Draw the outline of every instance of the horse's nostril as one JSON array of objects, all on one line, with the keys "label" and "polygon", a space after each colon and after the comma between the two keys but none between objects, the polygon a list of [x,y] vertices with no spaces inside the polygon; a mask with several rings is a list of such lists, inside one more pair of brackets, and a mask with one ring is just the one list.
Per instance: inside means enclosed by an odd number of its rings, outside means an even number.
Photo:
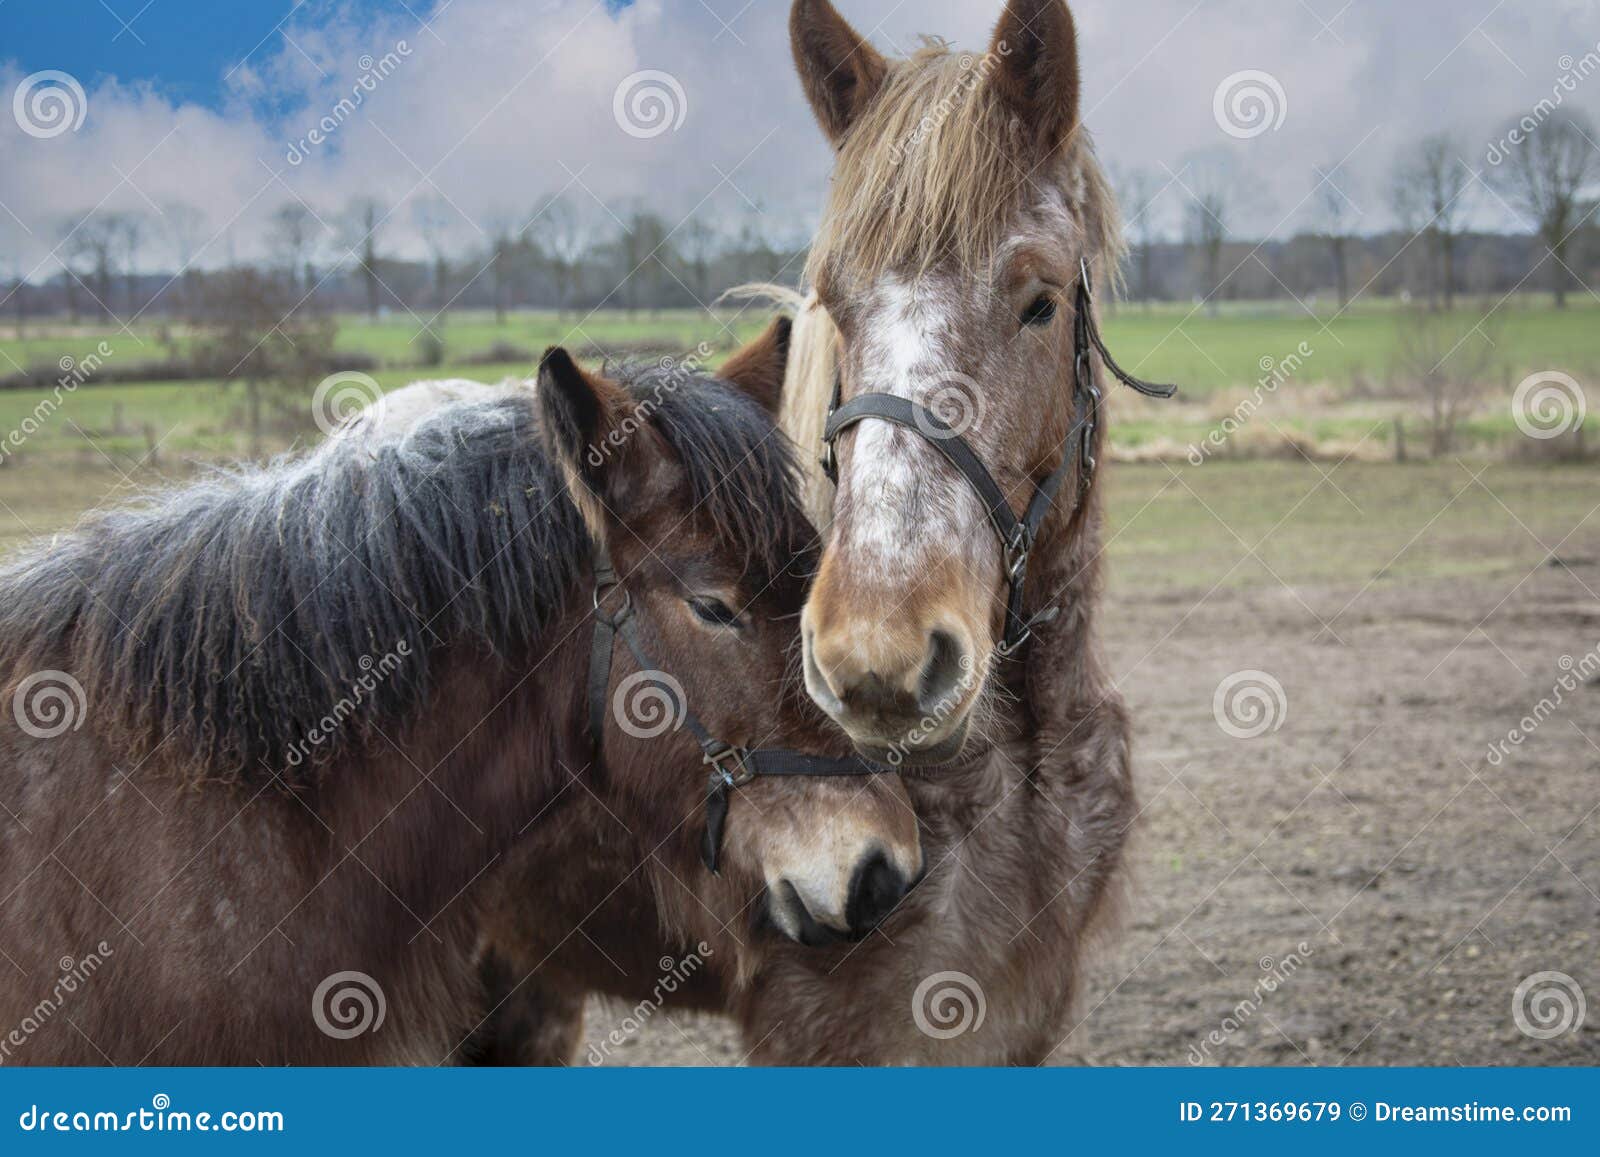
[{"label": "horse's nostril", "polygon": [[862,937],[885,919],[908,891],[910,881],[896,868],[891,865],[882,851],[874,851],[871,856],[860,864],[851,883],[846,913],[847,923],[853,935]]},{"label": "horse's nostril", "polygon": [[965,648],[954,636],[944,630],[934,630],[931,635],[928,658],[923,670],[919,686],[918,699],[920,708],[927,712],[951,711],[961,698],[963,676],[969,664]]},{"label": "horse's nostril", "polygon": [[816,660],[816,646],[813,633],[808,628],[803,637],[804,644],[802,648],[806,682],[812,695],[825,710],[836,714],[844,709],[838,689]]}]

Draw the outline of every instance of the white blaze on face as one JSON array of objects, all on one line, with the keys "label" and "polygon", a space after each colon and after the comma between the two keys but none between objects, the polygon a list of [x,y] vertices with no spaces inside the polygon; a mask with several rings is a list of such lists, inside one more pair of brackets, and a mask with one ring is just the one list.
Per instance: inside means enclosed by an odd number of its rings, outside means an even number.
[{"label": "white blaze on face", "polygon": [[[968,484],[918,432],[870,417],[853,426],[853,448],[841,468],[840,499],[835,526],[839,546],[882,581],[902,581],[924,571],[929,562],[961,549],[967,535],[985,519],[983,508]],[[889,394],[928,406],[941,386],[961,370],[954,363],[954,344],[948,339],[958,319],[959,291],[952,283],[929,278],[914,285],[888,274],[864,298],[857,349],[850,352],[848,371],[852,397],[867,393]]]}]

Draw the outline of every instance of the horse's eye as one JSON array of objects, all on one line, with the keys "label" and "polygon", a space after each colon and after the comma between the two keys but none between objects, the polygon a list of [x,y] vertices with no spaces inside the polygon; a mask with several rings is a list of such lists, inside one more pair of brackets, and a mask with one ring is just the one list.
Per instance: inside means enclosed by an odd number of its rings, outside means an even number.
[{"label": "horse's eye", "polygon": [[730,628],[740,627],[741,623],[739,615],[719,599],[708,597],[693,597],[688,600],[690,608],[701,621],[709,625]]},{"label": "horse's eye", "polygon": [[1021,316],[1021,324],[1025,326],[1041,326],[1049,323],[1055,317],[1057,308],[1055,299],[1048,295],[1041,295],[1032,302],[1023,312]]}]

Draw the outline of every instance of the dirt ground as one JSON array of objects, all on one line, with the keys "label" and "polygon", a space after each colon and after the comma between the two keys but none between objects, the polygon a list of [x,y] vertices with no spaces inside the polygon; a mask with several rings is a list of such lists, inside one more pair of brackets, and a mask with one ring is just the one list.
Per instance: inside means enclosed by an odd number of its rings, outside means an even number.
[{"label": "dirt ground", "polygon": [[[1096,957],[1075,1029],[1051,1062],[1096,1065],[1277,1064],[1600,1064],[1600,686],[1560,687],[1600,667],[1600,516],[1600,478],[1593,471],[1523,472],[1334,470],[1330,475],[1176,472],[1159,467],[1123,474],[1113,505],[1112,571],[1102,628],[1109,658],[1134,713],[1143,814],[1135,848],[1135,893],[1121,934]],[[744,1050],[722,1020],[659,1014],[611,1063],[736,1064]],[[1589,1003],[1582,1027],[1543,1040],[1520,1029],[1514,1008],[1520,984],[1539,973],[1564,973]],[[1218,686],[1239,672],[1265,673],[1283,689],[1279,700],[1257,673],[1245,685],[1268,688],[1264,733],[1244,739],[1224,732],[1213,709]],[[1529,1029],[1572,1022],[1548,984],[1535,979],[1520,1004]],[[1245,692],[1227,720],[1236,732],[1261,727]],[[621,1014],[596,1002],[588,1024],[597,1040]],[[1209,516],[1220,524],[1186,539],[1169,528]],[[1304,526],[1304,512],[1321,504],[1344,511]],[[1506,739],[1527,715],[1535,725],[1520,744]]]},{"label": "dirt ground", "polygon": [[[1076,1028],[1051,1061],[1073,1064],[1310,1064],[1600,1064],[1600,686],[1560,692],[1564,657],[1582,669],[1600,658],[1600,471],[1448,461],[1402,467],[1354,462],[1332,467],[1308,463],[1117,464],[1109,473],[1108,583],[1101,627],[1109,662],[1133,711],[1142,814],[1134,849],[1135,889],[1122,932],[1093,961]],[[0,535],[44,534],[122,492],[115,476],[0,471]],[[610,1053],[610,1064],[735,1064],[745,1051],[721,1019],[662,1012]],[[1544,972],[1566,974],[1586,995],[1584,1027],[1543,1041],[1520,1030],[1512,1010],[1519,984]],[[1256,670],[1284,689],[1275,727],[1252,739],[1225,734],[1212,711],[1216,690],[1227,677]],[[596,1002],[587,1023],[596,1044],[623,1014]],[[1507,735],[1529,715],[1542,716],[1526,741],[1510,745]],[[1529,994],[1531,1012],[1562,1010]],[[1491,744],[1510,753],[1491,764]]]}]

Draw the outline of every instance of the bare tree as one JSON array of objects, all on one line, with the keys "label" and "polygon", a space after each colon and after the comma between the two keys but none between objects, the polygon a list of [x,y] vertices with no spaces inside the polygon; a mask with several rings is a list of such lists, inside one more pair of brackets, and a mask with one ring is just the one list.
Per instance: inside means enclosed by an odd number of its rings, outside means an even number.
[{"label": "bare tree", "polygon": [[1215,315],[1218,309],[1223,277],[1221,269],[1222,250],[1229,233],[1230,217],[1238,190],[1238,176],[1230,153],[1210,152],[1190,157],[1180,178],[1189,196],[1185,214],[1186,232],[1199,264],[1201,287],[1209,312]]},{"label": "bare tree", "polygon": [[161,206],[161,221],[169,253],[175,263],[174,281],[179,285],[179,309],[193,314],[197,296],[193,291],[198,272],[194,267],[200,248],[200,237],[205,225],[205,214],[193,205],[183,201],[168,201]]},{"label": "bare tree", "polygon": [[688,275],[698,302],[704,307],[709,307],[712,295],[711,284],[711,264],[716,257],[722,243],[721,235],[713,224],[697,213],[684,226],[680,233],[682,254]]},{"label": "bare tree", "polygon": [[1360,210],[1349,194],[1351,179],[1339,165],[1314,167],[1313,214],[1317,231],[1327,244],[1340,310],[1345,308],[1349,301],[1349,268],[1348,253],[1351,238]]},{"label": "bare tree", "polygon": [[1498,319],[1493,315],[1470,326],[1453,322],[1449,315],[1432,310],[1413,309],[1399,329],[1397,364],[1401,384],[1420,404],[1429,434],[1431,455],[1439,457],[1456,451],[1459,424],[1473,409],[1501,371],[1495,356],[1499,334]]},{"label": "bare tree", "polygon": [[496,324],[503,324],[506,317],[518,243],[517,232],[506,215],[500,214],[491,222],[486,266],[490,275]]},{"label": "bare tree", "polygon": [[16,338],[19,342],[24,339],[25,321],[24,278],[20,226],[7,229],[4,234],[7,242],[6,248],[9,259],[6,263],[10,273],[9,288],[1,301],[10,305],[13,312]]},{"label": "bare tree", "polygon": [[413,205],[413,219],[429,255],[431,267],[432,297],[435,306],[441,313],[447,311],[450,298],[450,280],[449,257],[454,241],[454,225],[458,215],[441,196],[416,200]]},{"label": "bare tree", "polygon": [[120,250],[122,228],[117,213],[93,213],[82,219],[68,224],[63,230],[57,253],[68,273],[74,319],[77,315],[75,288],[86,288],[107,316],[115,316],[111,303],[116,258]]},{"label": "bare tree", "polygon": [[1137,275],[1136,297],[1148,305],[1154,301],[1156,294],[1154,279],[1154,248],[1159,239],[1161,226],[1158,208],[1162,187],[1158,177],[1148,170],[1139,169],[1131,172],[1123,181],[1124,225],[1131,242]]},{"label": "bare tree", "polygon": [[309,271],[310,257],[315,250],[324,232],[322,224],[311,209],[301,202],[295,200],[284,203],[273,213],[269,227],[269,243],[281,262],[286,274],[286,283],[291,292],[300,289],[302,293],[309,294],[314,284]]},{"label": "bare tree", "polygon": [[668,227],[658,215],[638,207],[616,215],[625,222],[615,242],[622,271],[622,286],[626,308],[630,314],[637,312],[641,304],[641,295],[653,311],[659,309],[670,255]]},{"label": "bare tree", "polygon": [[1527,132],[1517,123],[1506,134],[1511,141],[1520,141],[1492,178],[1504,197],[1534,222],[1538,238],[1553,259],[1552,284],[1557,308],[1565,308],[1569,285],[1575,279],[1567,260],[1572,238],[1596,210],[1590,184],[1597,176],[1597,147],[1594,126],[1582,113],[1561,108]]},{"label": "bare tree", "polygon": [[1430,305],[1437,307],[1441,302],[1447,311],[1454,307],[1457,256],[1467,204],[1467,192],[1473,174],[1460,157],[1460,149],[1448,133],[1430,135],[1417,144],[1412,154],[1401,158],[1394,172],[1393,202],[1397,215],[1407,232],[1422,237],[1426,259],[1427,283]]},{"label": "bare tree", "polygon": [[780,263],[773,238],[773,224],[760,204],[748,207],[741,215],[737,246],[738,281],[742,283],[772,280],[780,266]]},{"label": "bare tree", "polygon": [[343,224],[345,235],[341,243],[358,270],[365,288],[369,318],[377,318],[381,301],[382,279],[379,270],[383,259],[380,255],[380,237],[387,218],[385,210],[375,199],[368,197],[357,197],[347,207]]},{"label": "bare tree", "polygon": [[148,219],[142,212],[130,211],[116,215],[116,241],[124,273],[124,299],[126,311],[130,316],[143,311],[137,304],[137,283],[138,269],[147,236]]},{"label": "bare tree", "polygon": [[275,427],[291,434],[309,428],[312,419],[311,386],[326,372],[332,357],[335,329],[331,320],[296,308],[293,289],[286,289],[280,280],[246,267],[217,274],[208,290],[214,323],[197,342],[197,357],[214,366],[227,385],[244,388],[244,425],[249,437],[249,453],[256,458],[266,453],[266,434]]},{"label": "bare tree", "polygon": [[558,297],[558,311],[562,312],[574,305],[583,288],[585,280],[585,267],[593,247],[597,231],[594,214],[586,209],[585,204],[564,193],[549,201],[535,216],[531,224],[531,230],[548,257]]}]

